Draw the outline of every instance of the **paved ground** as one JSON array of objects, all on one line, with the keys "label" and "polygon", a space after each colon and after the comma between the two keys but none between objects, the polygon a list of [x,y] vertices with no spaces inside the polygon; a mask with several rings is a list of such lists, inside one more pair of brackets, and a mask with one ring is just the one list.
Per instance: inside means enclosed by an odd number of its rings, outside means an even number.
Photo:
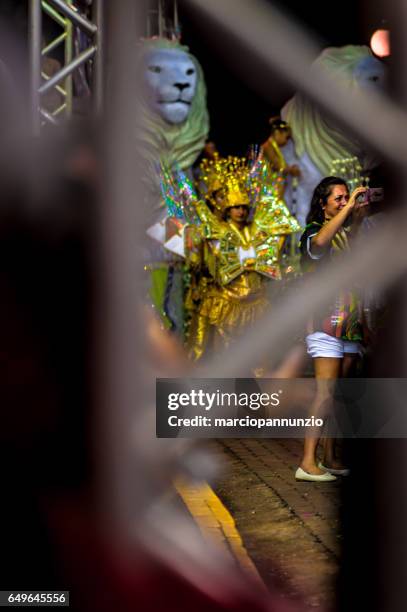
[{"label": "paved ground", "polygon": [[240,534],[237,529],[234,518],[209,485],[205,483],[192,485],[188,482],[178,481],[175,485],[178,494],[204,537],[211,541],[225,553],[239,569],[249,576],[256,585],[267,594],[267,588],[244,545]]},{"label": "paved ground", "polygon": [[294,476],[301,452],[301,440],[228,440],[210,442],[210,447],[225,466],[224,473],[213,488],[233,517],[244,545],[266,585],[277,585],[284,589],[287,597],[303,597],[310,607],[324,611],[332,609],[335,598],[335,581],[338,569],[341,539],[339,519],[339,493],[340,481],[320,484],[296,482]]}]

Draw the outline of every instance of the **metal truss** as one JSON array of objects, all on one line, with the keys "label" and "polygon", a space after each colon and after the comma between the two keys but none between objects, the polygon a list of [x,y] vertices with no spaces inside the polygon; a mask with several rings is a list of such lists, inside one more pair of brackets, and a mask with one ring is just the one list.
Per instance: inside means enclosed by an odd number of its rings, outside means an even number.
[{"label": "metal truss", "polygon": [[[42,128],[48,124],[56,125],[72,115],[74,90],[73,83],[73,75],[92,60],[93,66],[92,92],[96,110],[100,109],[102,101],[102,36],[103,0],[94,0],[93,4],[92,21],[81,14],[73,1],[67,0],[30,0],[30,49],[32,128],[35,135],[39,135]],[[64,58],[63,65],[53,74],[47,72],[44,60],[53,51],[62,44],[64,48]],[[43,34],[43,15],[50,17],[60,28],[61,32],[51,41],[45,41]],[[81,32],[85,35],[86,45],[79,53],[75,53],[75,40],[76,32]],[[45,96],[51,92],[57,95],[51,100]]]}]

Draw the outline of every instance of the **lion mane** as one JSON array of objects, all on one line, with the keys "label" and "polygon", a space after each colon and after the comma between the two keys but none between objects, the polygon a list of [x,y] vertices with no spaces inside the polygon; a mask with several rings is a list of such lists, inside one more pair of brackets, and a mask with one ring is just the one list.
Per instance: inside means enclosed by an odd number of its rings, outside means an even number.
[{"label": "lion mane", "polygon": [[[286,104],[282,110],[282,115],[292,128],[295,144],[296,155],[300,158],[304,153],[308,154],[314,164],[323,175],[328,175],[331,171],[334,160],[352,157],[357,157],[365,169],[369,169],[374,164],[372,159],[366,156],[366,152],[360,142],[345,133],[320,111],[318,106],[301,93],[297,93]],[[328,48],[324,50],[312,66],[326,68],[331,74],[336,75],[352,89],[359,87],[356,70],[359,63],[366,58],[374,56],[367,46],[348,45],[340,48]]]}]

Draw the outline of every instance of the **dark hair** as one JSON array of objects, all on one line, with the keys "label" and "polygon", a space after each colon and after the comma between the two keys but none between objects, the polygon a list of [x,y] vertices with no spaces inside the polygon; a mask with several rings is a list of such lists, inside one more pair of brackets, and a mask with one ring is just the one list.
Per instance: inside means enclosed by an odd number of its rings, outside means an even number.
[{"label": "dark hair", "polygon": [[272,133],[278,130],[281,131],[288,131],[291,129],[289,125],[286,121],[282,120],[281,117],[277,116],[278,117],[273,117],[269,119],[269,123],[270,127]]},{"label": "dark hair", "polygon": [[323,179],[317,186],[314,191],[311,201],[310,209],[306,219],[307,225],[313,222],[321,223],[322,224],[324,220],[324,214],[322,206],[325,204],[332,191],[332,187],[339,185],[343,185],[349,188],[345,180],[338,177],[331,176]]}]

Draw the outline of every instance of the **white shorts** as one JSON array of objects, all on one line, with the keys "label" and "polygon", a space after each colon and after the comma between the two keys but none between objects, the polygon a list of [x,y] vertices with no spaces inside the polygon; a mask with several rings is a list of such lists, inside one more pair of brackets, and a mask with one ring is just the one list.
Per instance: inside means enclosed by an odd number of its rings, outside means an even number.
[{"label": "white shorts", "polygon": [[345,354],[362,354],[362,348],[359,342],[348,341],[340,339],[323,332],[315,332],[306,336],[307,353],[313,358],[322,357],[343,358]]}]

